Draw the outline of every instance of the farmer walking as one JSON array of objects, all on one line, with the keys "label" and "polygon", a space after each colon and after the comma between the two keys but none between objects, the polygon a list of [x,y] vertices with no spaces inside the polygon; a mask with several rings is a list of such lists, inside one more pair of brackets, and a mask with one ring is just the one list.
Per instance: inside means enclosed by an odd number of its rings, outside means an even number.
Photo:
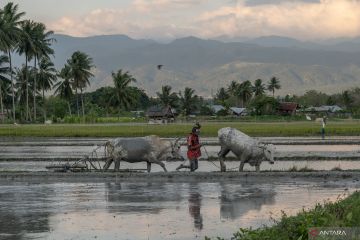
[{"label": "farmer walking", "polygon": [[201,149],[200,151],[201,145],[199,139],[200,130],[201,126],[199,123],[196,123],[191,132],[188,136],[187,139],[187,148],[188,146],[187,156],[189,160],[189,166],[187,166],[182,164],[175,170],[178,170],[182,168],[190,168],[191,173],[197,169],[198,169],[198,159],[201,155]]},{"label": "farmer walking", "polygon": [[201,145],[199,141],[200,128],[196,127],[193,127],[191,134],[190,133],[187,139],[187,145],[188,147],[187,156],[190,162],[190,171],[192,172],[198,169],[198,159],[201,155],[201,149],[200,151]]}]

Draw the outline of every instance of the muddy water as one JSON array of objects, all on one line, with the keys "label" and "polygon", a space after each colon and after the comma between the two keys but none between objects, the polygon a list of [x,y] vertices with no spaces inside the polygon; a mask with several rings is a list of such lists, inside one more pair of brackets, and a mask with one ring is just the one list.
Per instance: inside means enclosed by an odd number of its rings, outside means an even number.
[{"label": "muddy water", "polygon": [[242,227],[258,227],[264,224],[272,224],[270,217],[279,218],[282,209],[288,214],[295,214],[304,207],[312,207],[317,202],[321,202],[326,199],[335,200],[340,194],[352,192],[360,187],[359,182],[353,181],[322,182],[300,180],[296,179],[270,183],[242,182],[198,183],[194,182],[180,183],[115,182],[93,183],[18,183],[0,182],[0,239],[129,239],[134,240],[141,239],[203,239],[205,235],[213,237],[217,236],[230,237],[232,233]]},{"label": "muddy water", "polygon": [[[70,142],[66,143],[65,142],[47,143],[43,142],[27,143],[24,145],[12,145],[9,143],[0,145],[0,160],[7,160],[12,159],[16,160],[63,159],[80,158],[92,152],[100,142],[97,142],[93,145],[79,146],[77,142]],[[325,156],[337,154],[340,156],[357,156],[360,160],[360,145],[356,145],[351,145],[276,145],[275,157],[282,157],[298,155],[314,155]],[[208,156],[215,157],[220,150],[220,146],[205,146],[202,150],[204,159]],[[97,157],[102,157],[105,149],[101,148],[97,152]],[[186,157],[186,147],[182,147],[182,154]],[[230,153],[229,156],[235,156]]]},{"label": "muddy water", "polygon": [[[308,167],[317,170],[330,170],[334,168],[340,168],[344,170],[349,170],[360,169],[360,161],[356,161],[358,155],[360,160],[360,149],[359,145],[276,145],[275,157],[287,157],[288,161],[277,161],[273,166],[266,162],[262,163],[261,170],[288,170],[293,167],[300,168]],[[63,163],[74,158],[80,158],[88,154],[97,147],[91,146],[66,146],[61,143],[62,146],[33,146],[29,145],[25,146],[2,146],[0,149],[0,159],[13,159],[10,161],[0,161],[0,171],[46,171],[45,166],[55,163]],[[203,171],[207,172],[220,170],[218,161],[208,162],[210,161],[200,161],[199,166],[199,171]],[[211,157],[216,157],[220,149],[220,146],[208,146],[202,148],[203,158]],[[120,165],[122,169],[146,169],[146,163],[141,163],[131,164],[124,162]],[[227,168],[231,170],[237,170],[239,163],[238,161],[226,161]],[[173,171],[182,163],[180,162],[165,162],[168,170]],[[355,160],[351,161],[345,160],[331,160],[323,161],[328,157],[341,157],[345,159],[348,157]],[[159,166],[152,164],[152,172],[163,171]],[[104,153],[104,149],[100,148],[97,152],[97,157],[102,157]],[[186,148],[182,147],[182,154],[186,159]],[[313,155],[322,157],[321,162],[314,159]],[[254,170],[254,168],[245,164],[245,170]],[[52,161],[35,161],[39,159],[57,159]],[[235,157],[230,152],[228,157]],[[302,160],[296,160],[300,155]],[[306,161],[308,156],[310,161]]]}]

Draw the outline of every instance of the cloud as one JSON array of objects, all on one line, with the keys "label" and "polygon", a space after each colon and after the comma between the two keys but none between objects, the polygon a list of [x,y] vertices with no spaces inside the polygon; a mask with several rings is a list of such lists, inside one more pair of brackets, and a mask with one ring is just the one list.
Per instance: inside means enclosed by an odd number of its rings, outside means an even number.
[{"label": "cloud", "polygon": [[232,36],[250,36],[273,35],[280,35],[294,37],[301,39],[328,38],[343,36],[356,36],[360,35],[360,2],[353,0],[322,0],[319,2],[289,1],[282,1],[276,4],[262,4],[254,6],[247,6],[245,2],[234,7],[226,6],[213,11],[205,12],[198,18],[198,22],[202,22],[202,26],[209,26],[205,33],[209,37],[216,32],[220,32]]},{"label": "cloud", "polygon": [[227,35],[235,37],[253,37],[267,35],[279,35],[307,39],[360,36],[360,1],[355,0],[245,0],[225,1],[220,5],[218,0],[135,0],[129,5],[121,9],[110,9],[102,8],[96,9],[82,16],[65,16],[54,22],[48,24],[50,28],[58,32],[79,36],[103,34],[125,34],[137,38],[167,39],[192,35],[202,37],[210,38],[222,35]]},{"label": "cloud", "polygon": [[314,3],[318,3],[321,1],[319,0],[246,0],[245,3],[250,6],[253,5],[271,4],[277,4],[287,2],[292,2],[297,1],[297,2]]}]

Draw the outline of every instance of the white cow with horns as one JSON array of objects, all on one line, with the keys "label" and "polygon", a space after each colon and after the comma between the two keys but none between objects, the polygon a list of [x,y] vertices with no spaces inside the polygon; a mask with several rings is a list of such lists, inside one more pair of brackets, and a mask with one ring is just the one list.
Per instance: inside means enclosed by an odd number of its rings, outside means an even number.
[{"label": "white cow with horns", "polygon": [[266,145],[260,143],[256,140],[238,130],[233,128],[227,127],[228,128],[223,128],[218,131],[218,136],[221,149],[218,154],[220,162],[221,167],[221,171],[226,171],[226,166],[224,162],[226,156],[230,151],[234,153],[237,157],[239,157],[241,162],[239,167],[239,171],[243,171],[244,164],[248,163],[252,166],[256,166],[256,171],[260,172],[260,165],[262,161],[269,161],[272,165],[274,162],[274,147],[270,144]]},{"label": "white cow with horns", "polygon": [[154,163],[159,165],[167,172],[165,165],[162,161],[169,160],[184,160],[180,153],[180,144],[179,142],[180,138],[173,141],[160,139],[160,137],[153,135],[149,136],[142,137],[120,138],[116,138],[110,141],[105,144],[105,148],[106,162],[104,166],[104,170],[107,170],[114,161],[115,165],[114,169],[118,171],[120,167],[120,161],[124,161],[132,163],[139,162],[147,161],[147,171],[150,172],[151,170],[151,164]]}]

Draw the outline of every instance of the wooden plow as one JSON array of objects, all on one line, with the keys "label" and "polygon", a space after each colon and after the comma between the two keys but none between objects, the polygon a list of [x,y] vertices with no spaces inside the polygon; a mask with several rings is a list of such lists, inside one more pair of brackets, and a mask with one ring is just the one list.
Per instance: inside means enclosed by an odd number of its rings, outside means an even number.
[{"label": "wooden plow", "polygon": [[[60,162],[55,164],[51,164],[46,166],[46,169],[51,170],[55,172],[84,172],[95,171],[99,172],[112,171],[114,170],[104,170],[102,163],[104,165],[106,158],[107,160],[106,151],[105,152],[104,157],[100,158],[98,155],[98,150],[106,145],[104,144],[105,145],[98,146],[89,154],[80,159],[75,161],[76,162],[71,163],[69,159],[64,163]],[[144,172],[148,170],[146,168],[132,169],[127,168],[129,169],[120,169],[119,172]]]},{"label": "wooden plow", "polygon": [[106,158],[99,158],[98,155],[97,151],[104,146],[98,146],[89,154],[71,164],[69,159],[66,163],[61,163],[47,165],[45,169],[52,170],[55,172],[66,172],[70,171],[72,172],[93,171],[103,171],[103,167],[100,162],[101,161],[105,159]]}]

